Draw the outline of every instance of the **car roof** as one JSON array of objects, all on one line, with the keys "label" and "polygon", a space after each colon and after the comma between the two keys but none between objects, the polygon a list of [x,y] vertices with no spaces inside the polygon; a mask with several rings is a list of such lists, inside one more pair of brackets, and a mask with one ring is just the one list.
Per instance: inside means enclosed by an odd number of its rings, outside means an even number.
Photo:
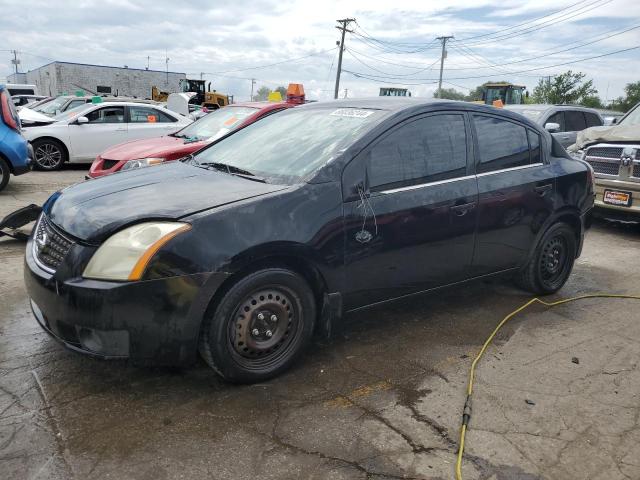
[{"label": "car roof", "polygon": [[[304,105],[305,108],[325,108],[329,107],[373,109],[391,111],[399,111],[413,107],[447,103],[453,104],[460,103],[455,101],[435,99],[430,99],[411,97],[392,97],[381,96],[377,97],[372,97],[334,100],[309,103]],[[471,103],[464,104],[471,106]]]},{"label": "car roof", "polygon": [[505,105],[504,108],[510,110],[516,111],[523,110],[534,110],[538,111],[557,110],[577,110],[593,112],[597,112],[597,110],[592,108],[580,106],[581,105],[561,104],[519,104],[517,105]]}]

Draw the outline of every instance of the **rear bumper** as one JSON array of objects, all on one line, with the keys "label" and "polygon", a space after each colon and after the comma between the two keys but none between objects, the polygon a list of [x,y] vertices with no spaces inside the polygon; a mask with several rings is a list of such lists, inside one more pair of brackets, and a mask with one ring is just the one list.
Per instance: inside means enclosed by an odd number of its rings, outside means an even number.
[{"label": "rear bumper", "polygon": [[137,282],[112,282],[75,278],[61,281],[37,265],[32,255],[31,240],[26,248],[24,275],[25,283],[35,318],[43,329],[66,347],[74,351],[105,359],[130,359],[135,364],[176,366],[191,364],[197,357],[197,348],[200,325],[212,294],[227,276],[223,274],[200,274],[180,276]]},{"label": "rear bumper", "polygon": [[[623,220],[631,220],[640,221],[640,182],[636,182],[613,180],[607,180],[596,178],[596,193],[594,215],[601,217],[606,217]],[[604,201],[604,189],[620,191],[630,192],[632,196],[632,202],[630,207],[607,204]]]}]

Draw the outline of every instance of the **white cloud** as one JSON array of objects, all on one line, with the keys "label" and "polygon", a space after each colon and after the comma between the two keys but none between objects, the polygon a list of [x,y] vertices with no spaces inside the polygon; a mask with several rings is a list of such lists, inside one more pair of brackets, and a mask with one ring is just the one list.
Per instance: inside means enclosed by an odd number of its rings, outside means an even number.
[{"label": "white cloud", "polygon": [[[576,1],[534,0],[453,0],[446,2],[405,1],[395,4],[380,0],[275,2],[271,0],[223,2],[199,0],[176,4],[167,0],[89,0],[62,2],[38,0],[4,0],[0,34],[5,49],[19,49],[23,67],[34,68],[52,59],[77,62],[144,67],[149,56],[151,69],[165,69],[165,48],[169,59],[169,69],[194,76],[267,64],[333,48],[338,37],[334,20],[351,16],[371,35],[388,41],[427,44],[440,34],[453,34],[460,39],[493,32],[569,7]],[[536,31],[497,42],[480,44],[480,39],[466,41],[472,51],[450,48],[446,63],[445,80],[470,88],[489,79],[503,79],[525,84],[531,89],[541,76],[572,69],[586,72],[604,97],[607,90],[609,98],[621,95],[625,84],[640,79],[640,50],[581,63],[520,74],[497,73],[501,71],[519,71],[589,57],[640,44],[640,29],[584,48],[499,68],[488,68],[481,56],[498,65],[544,54],[585,41],[603,32],[622,29],[640,23],[640,3],[636,0],[598,0],[587,0],[563,12],[575,12],[591,4],[601,6],[576,17]],[[271,87],[290,82],[304,82],[309,98],[332,98],[335,75],[335,51],[318,56],[265,69],[246,70],[220,75],[205,75],[218,90],[234,94],[238,100],[247,99],[251,88],[250,78]],[[410,54],[384,53],[350,35],[346,45],[376,59],[360,56],[361,60],[377,69],[397,76],[417,71],[382,62],[428,65],[439,57],[438,47]],[[344,73],[341,83],[341,96],[347,88],[350,96],[376,95],[380,84]],[[431,96],[435,87],[427,81],[415,80],[437,78],[437,64],[433,69],[406,76],[408,86],[416,96]],[[343,63],[346,70],[383,75],[355,61],[347,52]],[[11,73],[10,52],[0,50],[0,75]],[[562,16],[562,12],[517,29],[506,30],[505,36]],[[475,79],[454,79],[466,76],[479,76]],[[391,84],[400,85],[401,80],[390,80]],[[470,70],[452,70],[472,66]]]}]

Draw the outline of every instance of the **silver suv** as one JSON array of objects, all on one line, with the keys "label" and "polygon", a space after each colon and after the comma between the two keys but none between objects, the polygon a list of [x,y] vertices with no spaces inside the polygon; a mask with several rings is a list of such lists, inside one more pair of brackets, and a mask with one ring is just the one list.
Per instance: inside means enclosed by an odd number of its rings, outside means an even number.
[{"label": "silver suv", "polygon": [[544,128],[552,134],[561,145],[565,148],[575,143],[578,132],[590,127],[600,126],[604,125],[603,117],[594,109],[571,105],[524,104],[522,105],[505,105],[505,108],[521,114],[533,121]]}]

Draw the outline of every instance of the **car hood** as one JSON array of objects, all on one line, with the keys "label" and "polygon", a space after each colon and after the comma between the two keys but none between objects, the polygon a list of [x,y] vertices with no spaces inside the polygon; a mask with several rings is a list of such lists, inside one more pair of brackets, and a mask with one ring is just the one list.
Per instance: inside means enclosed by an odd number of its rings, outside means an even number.
[{"label": "car hood", "polygon": [[577,136],[576,143],[568,148],[569,151],[578,151],[589,145],[602,142],[640,142],[640,125],[632,125],[628,126],[622,125],[613,125],[615,126],[592,127],[579,132]]},{"label": "car hood", "polygon": [[131,171],[117,173],[71,186],[51,196],[42,208],[55,225],[76,238],[91,243],[99,243],[116,231],[128,225],[147,220],[176,220],[198,212],[286,189],[286,186],[261,183],[214,170],[209,170],[179,162],[170,163]]},{"label": "car hood", "polygon": [[46,124],[50,124],[56,121],[52,118],[40,113],[30,109],[27,107],[23,107],[18,111],[18,115],[22,123],[26,125],[31,124],[40,124],[38,125]]},{"label": "car hood", "polygon": [[105,159],[121,161],[153,157],[161,157],[165,155],[173,154],[184,149],[185,155],[198,149],[206,145],[206,141],[190,142],[183,138],[179,138],[171,136],[163,136],[161,137],[137,140],[120,144],[107,149],[100,156]]}]

